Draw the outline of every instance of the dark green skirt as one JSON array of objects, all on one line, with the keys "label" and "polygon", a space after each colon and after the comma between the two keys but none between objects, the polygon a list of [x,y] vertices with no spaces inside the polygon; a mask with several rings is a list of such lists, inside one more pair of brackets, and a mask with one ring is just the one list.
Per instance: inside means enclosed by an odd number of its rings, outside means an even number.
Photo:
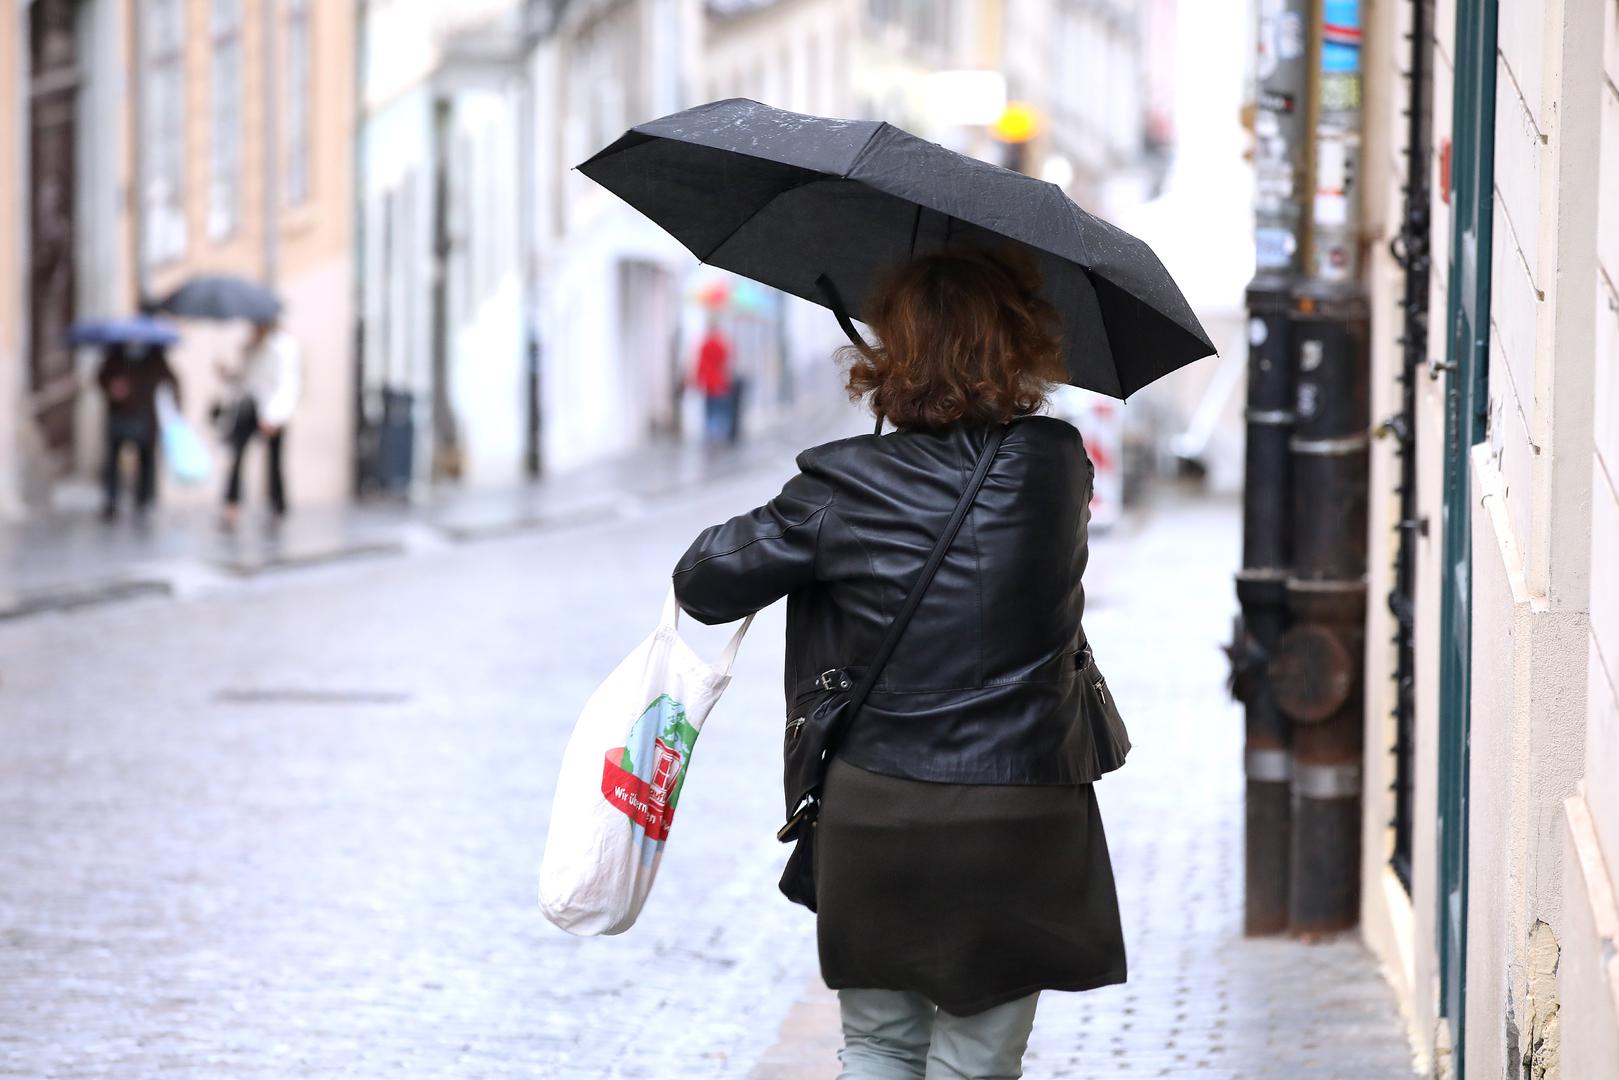
[{"label": "dark green skirt", "polygon": [[879,775],[834,760],[827,775],[815,849],[819,950],[823,977],[828,987],[916,991],[953,1015],[969,1015],[1041,990],[1083,990],[1126,981],[1126,959],[1110,859],[1093,786],[958,785],[924,782]]}]

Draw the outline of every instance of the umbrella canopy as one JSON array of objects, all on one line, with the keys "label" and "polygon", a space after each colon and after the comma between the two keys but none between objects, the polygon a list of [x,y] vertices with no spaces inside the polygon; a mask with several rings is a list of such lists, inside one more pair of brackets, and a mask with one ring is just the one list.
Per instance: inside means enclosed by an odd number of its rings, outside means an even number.
[{"label": "umbrella canopy", "polygon": [[68,333],[68,344],[73,345],[134,345],[167,346],[176,343],[180,337],[178,330],[170,323],[144,315],[85,320],[74,323]]},{"label": "umbrella canopy", "polygon": [[218,320],[246,320],[254,322],[269,322],[277,319],[283,304],[271,290],[253,281],[228,275],[208,275],[191,278],[157,304],[158,309],[179,317]]},{"label": "umbrella canopy", "polygon": [[640,124],[578,168],[670,232],[700,259],[834,309],[840,294],[858,318],[884,268],[909,257],[959,246],[1020,247],[1032,256],[1041,274],[1044,294],[1062,316],[1066,363],[1074,384],[1122,398],[1170,371],[1216,351],[1178,287],[1147,244],[1083,210],[1054,185],[959,154],[885,123],[824,118],[787,112],[744,99],[727,99]]}]

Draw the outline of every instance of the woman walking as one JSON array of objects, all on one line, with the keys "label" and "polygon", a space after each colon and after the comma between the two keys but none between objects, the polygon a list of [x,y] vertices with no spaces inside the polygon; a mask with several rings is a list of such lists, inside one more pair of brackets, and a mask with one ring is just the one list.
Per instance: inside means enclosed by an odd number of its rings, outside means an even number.
[{"label": "woman walking", "polygon": [[1081,626],[1092,468],[1074,427],[1036,413],[1052,385],[1067,380],[1056,312],[1039,295],[1035,272],[1012,255],[977,251],[926,255],[892,273],[865,307],[879,344],[852,354],[847,388],[898,430],[823,445],[798,456],[799,472],[770,503],[703,532],[676,566],[672,579],[680,606],[704,623],[732,621],[788,597],[785,684],[790,716],[802,716],[817,698],[859,681],[941,537],[983,454],[992,454],[967,514],[858,714],[848,724],[825,776],[812,844],[821,969],[841,1001],[844,1078],[1018,1078],[1041,990],[1083,990],[1126,980],[1126,963],[1109,855],[1092,786],[1098,770],[1086,712],[1089,652]]},{"label": "woman walking", "polygon": [[235,528],[239,517],[241,496],[241,469],[247,446],[256,436],[265,439],[268,500],[270,504],[272,526],[279,526],[286,516],[287,504],[283,466],[283,446],[287,427],[298,401],[301,381],[301,363],[297,341],[280,326],[279,316],[267,316],[254,320],[244,353],[244,362],[239,372],[221,371],[227,380],[238,385],[240,395],[229,437],[232,452],[220,525],[228,531]]}]

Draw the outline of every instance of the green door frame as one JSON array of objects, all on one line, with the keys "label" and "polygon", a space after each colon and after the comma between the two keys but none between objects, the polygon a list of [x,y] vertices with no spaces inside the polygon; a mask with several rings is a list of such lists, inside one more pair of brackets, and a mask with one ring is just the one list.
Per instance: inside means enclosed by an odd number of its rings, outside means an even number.
[{"label": "green door frame", "polygon": [[1455,1080],[1465,1080],[1465,1050],[1471,627],[1471,510],[1469,460],[1471,448],[1486,436],[1489,309],[1490,305],[1497,21],[1497,0],[1457,0],[1451,198],[1452,224],[1447,322],[1447,363],[1441,602],[1438,810],[1438,950],[1440,985],[1439,1010],[1451,1033]]}]

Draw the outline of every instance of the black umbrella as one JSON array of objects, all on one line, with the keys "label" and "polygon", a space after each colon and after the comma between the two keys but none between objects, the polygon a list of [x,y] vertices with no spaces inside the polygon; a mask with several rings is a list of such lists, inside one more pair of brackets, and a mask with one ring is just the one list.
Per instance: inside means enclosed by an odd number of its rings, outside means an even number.
[{"label": "black umbrella", "polygon": [[824,118],[788,112],[743,99],[729,98],[638,125],[578,168],[654,220],[702,260],[837,310],[840,294],[859,315],[881,270],[907,257],[959,245],[1003,246],[1012,241],[1033,257],[1041,273],[1044,294],[1061,314],[1071,382],[1120,398],[1215,349],[1168,271],[1145,243],[1083,210],[1054,185],[959,154],[885,123]]},{"label": "black umbrella", "polygon": [[179,317],[220,320],[242,319],[254,322],[273,322],[278,316],[282,307],[281,301],[270,289],[247,279],[225,275],[207,275],[191,278],[157,304],[157,309]]}]

